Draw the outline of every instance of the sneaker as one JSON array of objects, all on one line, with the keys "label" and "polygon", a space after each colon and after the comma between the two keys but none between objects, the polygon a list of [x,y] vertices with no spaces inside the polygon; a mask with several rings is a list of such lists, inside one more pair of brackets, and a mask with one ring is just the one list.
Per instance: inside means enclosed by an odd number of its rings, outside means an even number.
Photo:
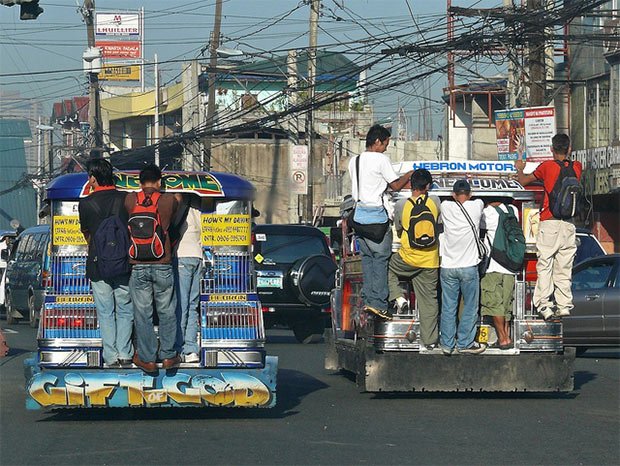
[{"label": "sneaker", "polygon": [[104,368],[121,368],[121,365],[119,361],[118,360],[111,363],[104,363]]},{"label": "sneaker", "polygon": [[402,297],[398,297],[395,301],[395,307],[398,314],[407,314],[409,311],[409,304],[406,299]]},{"label": "sneaker", "polygon": [[392,320],[392,316],[385,310],[377,309],[373,307],[369,306],[364,306],[364,311],[386,320]]},{"label": "sneaker", "polygon": [[187,363],[196,363],[200,362],[200,359],[197,353],[190,353],[185,355],[184,360]]},{"label": "sneaker", "polygon": [[559,310],[554,313],[555,317],[560,318],[570,316],[570,311],[567,309],[562,309],[564,310]]},{"label": "sneaker", "polygon": [[119,360],[118,361],[121,366],[127,366],[132,364],[132,359],[130,358],[124,359],[126,358],[119,358]]},{"label": "sneaker", "polygon": [[485,351],[487,347],[486,345],[475,342],[469,347],[464,349],[458,349],[459,354],[475,354],[473,355],[479,354]]},{"label": "sneaker", "polygon": [[441,348],[443,355],[447,356],[451,356],[454,352],[454,348],[447,348],[442,346]]},{"label": "sneaker", "polygon": [[544,308],[539,311],[539,315],[541,316],[543,320],[548,321],[554,318],[554,313],[551,309],[547,308]]},{"label": "sneaker", "polygon": [[432,351],[436,349],[437,347],[437,345],[435,344],[430,344],[428,345],[424,345],[424,349],[427,351]]}]

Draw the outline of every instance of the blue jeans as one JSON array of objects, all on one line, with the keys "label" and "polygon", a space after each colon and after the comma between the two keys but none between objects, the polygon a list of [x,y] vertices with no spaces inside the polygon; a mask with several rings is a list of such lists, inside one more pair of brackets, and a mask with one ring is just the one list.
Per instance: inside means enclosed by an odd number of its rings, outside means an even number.
[{"label": "blue jeans", "polygon": [[129,290],[129,274],[115,279],[91,281],[91,284],[103,346],[103,359],[106,364],[112,364],[119,359],[131,359],[133,355],[131,340],[134,319],[132,302]]},{"label": "blue jeans", "polygon": [[178,276],[177,281],[177,294],[178,298],[177,317],[180,323],[180,340],[184,354],[199,353],[199,344],[198,340],[199,322],[200,280],[202,276],[203,266],[201,258],[189,257],[179,257],[177,261],[178,262],[177,269]]},{"label": "blue jeans", "polygon": [[[468,348],[473,344],[477,328],[480,284],[477,266],[461,268],[440,268],[440,279],[442,294],[442,301],[440,327],[440,343],[443,348],[450,349],[455,348],[455,334],[456,336],[456,348],[461,349]],[[457,330],[456,321],[459,299],[459,291],[461,291],[464,299],[464,306],[459,321]]]},{"label": "blue jeans", "polygon": [[155,306],[159,320],[159,359],[173,358],[176,354],[175,345],[177,328],[176,307],[176,296],[174,288],[174,280],[172,264],[138,264],[133,266],[130,281],[130,290],[134,306],[134,312],[136,332],[137,350],[140,359],[145,362],[156,362],[158,343],[153,324],[153,304]]},{"label": "blue jeans", "polygon": [[388,288],[388,263],[391,255],[392,243],[392,232],[390,227],[381,243],[376,243],[363,237],[357,237],[362,258],[362,271],[363,275],[362,298],[364,304],[380,310],[387,310]]}]

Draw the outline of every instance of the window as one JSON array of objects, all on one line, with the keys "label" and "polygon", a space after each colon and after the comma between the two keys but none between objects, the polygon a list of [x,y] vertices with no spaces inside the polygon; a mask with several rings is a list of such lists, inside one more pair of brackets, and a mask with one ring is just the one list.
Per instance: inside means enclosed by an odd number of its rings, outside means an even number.
[{"label": "window", "polygon": [[325,242],[320,237],[316,236],[287,235],[271,234],[267,233],[265,242],[257,242],[261,249],[260,253],[265,259],[265,263],[293,263],[299,259],[313,255],[321,254],[323,255],[327,254]]},{"label": "window", "polygon": [[573,291],[602,289],[606,287],[609,279],[610,273],[613,267],[613,262],[609,261],[602,261],[591,264],[587,267],[578,271],[573,275],[572,282],[572,287]]},{"label": "window", "polygon": [[31,239],[31,236],[24,236],[22,237],[21,237],[18,243],[16,252],[15,257],[16,260],[22,260],[25,258],[28,245]]}]

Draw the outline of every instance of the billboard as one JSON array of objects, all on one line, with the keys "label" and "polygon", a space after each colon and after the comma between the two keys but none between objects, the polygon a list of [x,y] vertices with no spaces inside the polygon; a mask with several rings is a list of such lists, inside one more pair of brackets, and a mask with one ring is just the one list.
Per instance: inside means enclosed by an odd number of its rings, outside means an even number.
[{"label": "billboard", "polygon": [[140,81],[140,65],[126,64],[119,65],[117,64],[107,64],[102,66],[102,70],[99,74],[99,80],[118,81]]},{"label": "billboard", "polygon": [[112,59],[138,59],[142,57],[141,48],[141,43],[138,41],[97,41],[95,46],[101,49],[103,58]]},{"label": "billboard", "polygon": [[551,139],[556,134],[555,115],[555,109],[551,107],[533,107],[519,109],[501,110],[495,111],[495,118],[498,154],[498,160],[502,161],[526,158],[532,162],[548,160],[553,158],[551,150]]},{"label": "billboard", "polygon": [[96,13],[96,23],[95,30],[96,36],[138,36],[141,34],[140,27],[140,17],[139,13]]}]

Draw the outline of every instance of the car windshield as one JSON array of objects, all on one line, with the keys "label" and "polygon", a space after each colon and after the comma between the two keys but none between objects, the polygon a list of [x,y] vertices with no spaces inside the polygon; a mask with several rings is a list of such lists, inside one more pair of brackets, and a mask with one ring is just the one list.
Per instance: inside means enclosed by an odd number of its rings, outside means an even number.
[{"label": "car windshield", "polygon": [[266,263],[292,263],[301,258],[313,255],[326,253],[326,248],[324,243],[320,237],[314,236],[287,235],[277,234],[267,234],[265,242],[259,242],[261,250],[260,252]]}]

